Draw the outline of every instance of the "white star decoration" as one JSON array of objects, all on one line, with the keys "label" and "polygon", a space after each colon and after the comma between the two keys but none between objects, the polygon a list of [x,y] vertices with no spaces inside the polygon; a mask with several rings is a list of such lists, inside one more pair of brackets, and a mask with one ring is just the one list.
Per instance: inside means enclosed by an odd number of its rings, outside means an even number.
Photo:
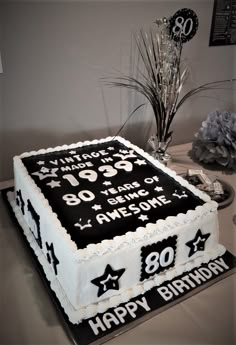
[{"label": "white star decoration", "polygon": [[60,183],[62,182],[58,181],[52,180],[48,183],[46,184],[52,188],[59,187],[61,187],[61,184]]},{"label": "white star decoration", "polygon": [[92,209],[96,210],[94,211],[101,210],[102,209],[101,205],[96,204],[92,206]]},{"label": "white star decoration", "polygon": [[114,150],[114,147],[108,147],[107,149],[111,151]]},{"label": "white star decoration", "polygon": [[148,220],[148,216],[146,215],[141,215],[137,218],[143,221]]},{"label": "white star decoration", "polygon": [[51,170],[47,168],[41,168],[41,170],[37,172],[32,173],[32,175],[34,175],[38,176],[40,180],[42,180],[48,177],[57,177],[56,170],[57,172],[58,168],[52,168]]},{"label": "white star decoration", "polygon": [[142,165],[146,165],[146,164],[145,160],[137,159],[134,163],[140,166]]},{"label": "white star decoration", "polygon": [[175,191],[172,195],[177,197],[179,199],[184,198],[188,198],[188,196],[185,191],[179,192],[182,194],[178,194],[178,192],[176,189]]},{"label": "white star decoration", "polygon": [[44,173],[48,173],[50,170],[48,168],[44,167],[43,166],[40,170],[40,172]]},{"label": "white star decoration", "polygon": [[193,247],[193,251],[196,252],[198,250],[198,246],[200,243],[201,242],[205,242],[205,240],[200,237],[198,237],[195,242],[192,243]]},{"label": "white star decoration", "polygon": [[77,152],[73,150],[69,152],[71,155],[77,154],[75,153]]},{"label": "white star decoration", "polygon": [[111,276],[109,273],[107,277],[105,280],[101,280],[100,282],[102,286],[103,285],[102,289],[104,293],[105,292],[108,290],[108,289],[106,285],[106,283],[110,281],[114,281],[114,286],[115,288],[116,281],[117,281],[119,277],[117,276]]},{"label": "white star decoration", "polygon": [[158,186],[153,189],[158,192],[163,191],[163,188]]},{"label": "white star decoration", "polygon": [[80,221],[74,224],[75,227],[79,227],[79,228],[82,232],[85,228],[89,228],[92,227],[91,220],[92,219],[88,219],[88,221],[83,224],[82,223],[82,218],[81,218],[78,220]]},{"label": "white star decoration", "polygon": [[128,154],[129,152],[126,150],[119,149],[121,150],[118,151],[124,154]]},{"label": "white star decoration", "polygon": [[127,154],[118,153],[114,154],[114,158],[115,156],[121,158],[123,160],[125,160],[129,158],[133,158],[137,157],[135,153],[134,155],[134,150],[129,150]]},{"label": "white star decoration", "polygon": [[104,183],[103,181],[103,185],[107,186],[113,184],[109,181],[105,181]]},{"label": "white star decoration", "polygon": [[37,164],[40,165],[44,165],[46,163],[43,161],[38,161]]}]

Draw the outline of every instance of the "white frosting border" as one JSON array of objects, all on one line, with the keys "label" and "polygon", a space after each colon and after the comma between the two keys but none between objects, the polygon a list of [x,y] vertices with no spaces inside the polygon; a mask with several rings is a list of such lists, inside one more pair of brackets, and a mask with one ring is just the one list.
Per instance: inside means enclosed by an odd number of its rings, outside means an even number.
[{"label": "white frosting border", "polygon": [[73,324],[77,324],[84,320],[95,316],[99,313],[102,313],[109,309],[117,306],[128,301],[133,298],[145,293],[155,286],[157,287],[167,280],[171,280],[184,273],[198,267],[203,263],[207,263],[211,260],[223,255],[226,251],[225,247],[219,244],[217,247],[201,256],[185,264],[179,266],[161,274],[153,277],[143,282],[138,283],[136,286],[122,291],[119,295],[114,296],[95,304],[91,304],[85,307],[82,307],[76,310],[69,301],[63,288],[54,273],[46,258],[37,243],[33,235],[25,221],[21,213],[20,208],[16,205],[13,192],[8,192],[7,195],[8,199],[16,218],[24,233],[39,262],[43,268],[44,272],[52,290],[54,291],[62,307],[70,320]]},{"label": "white frosting border", "polygon": [[[56,225],[57,231],[60,231],[65,241],[65,245],[69,247],[77,262],[83,262],[89,260],[95,256],[99,255],[103,255],[107,253],[116,251],[135,242],[139,242],[150,239],[153,236],[164,231],[169,230],[186,223],[190,223],[203,215],[216,211],[218,206],[216,202],[211,200],[208,195],[199,190],[173,171],[159,162],[142,149],[131,143],[127,140],[121,137],[108,137],[104,139],[80,142],[68,145],[58,146],[54,148],[43,149],[36,151],[26,152],[20,155],[14,157],[14,164],[16,168],[20,170],[31,189],[33,194],[36,195],[42,205],[47,209],[47,213],[52,224]],[[70,235],[62,225],[58,218],[56,213],[52,209],[47,200],[44,196],[41,190],[32,179],[22,161],[22,158],[64,150],[73,149],[80,147],[91,145],[96,145],[102,143],[111,142],[111,146],[113,140],[116,140],[123,144],[127,147],[134,150],[146,159],[152,164],[174,179],[205,202],[202,206],[197,206],[195,210],[189,210],[186,214],[180,213],[176,217],[170,216],[163,220],[159,220],[155,223],[149,223],[144,227],[140,227],[134,232],[128,232],[124,235],[116,236],[111,240],[104,240],[97,244],[89,244],[85,249],[77,249],[76,243],[72,240]]]}]

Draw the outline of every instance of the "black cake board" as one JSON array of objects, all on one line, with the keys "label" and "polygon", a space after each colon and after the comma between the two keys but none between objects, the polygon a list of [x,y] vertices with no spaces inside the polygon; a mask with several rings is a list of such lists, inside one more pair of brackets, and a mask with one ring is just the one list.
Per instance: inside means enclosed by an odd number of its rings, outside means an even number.
[{"label": "black cake board", "polygon": [[[7,196],[8,191],[12,192],[14,188],[9,188],[2,191],[3,197],[16,224],[16,228],[21,230],[16,232],[21,234],[21,238],[25,245],[25,248],[33,259],[32,260],[56,308],[64,328],[71,341],[76,345],[97,345],[102,344],[137,326],[142,323],[190,297],[207,288],[219,281],[231,275],[236,272],[236,257],[227,251],[221,256],[209,262],[214,262],[221,257],[229,268],[218,274],[217,275],[212,272],[212,276],[200,285],[183,292],[167,301],[157,292],[157,287],[155,287],[141,295],[131,299],[129,302],[134,302],[145,298],[147,304],[150,310],[148,311],[137,309],[136,317],[134,319],[127,311],[127,316],[124,323],[120,323],[116,325],[113,323],[110,329],[107,329],[104,323],[105,330],[101,331],[96,335],[94,333],[89,323],[89,320],[96,322],[96,316],[103,324],[103,317],[107,313],[114,315],[114,308],[111,308],[105,312],[97,315],[87,320],[83,320],[80,324],[76,325],[71,323],[61,306],[55,294],[51,289],[42,267],[39,263],[37,258],[30,246],[29,246],[26,238],[23,233],[22,229],[15,216]],[[176,279],[180,279],[190,273],[196,270],[195,268],[181,275],[177,276],[171,280],[165,282],[158,287],[166,286]],[[207,267],[209,263],[199,265],[198,269]],[[125,308],[126,303],[121,303],[120,306]]]}]

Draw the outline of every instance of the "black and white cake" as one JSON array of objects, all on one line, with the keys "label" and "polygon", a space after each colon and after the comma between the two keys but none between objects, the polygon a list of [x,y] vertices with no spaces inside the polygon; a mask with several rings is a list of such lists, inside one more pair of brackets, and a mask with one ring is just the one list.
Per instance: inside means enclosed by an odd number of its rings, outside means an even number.
[{"label": "black and white cake", "polygon": [[188,270],[223,254],[224,249],[218,242],[217,204],[205,194],[201,192],[139,148],[120,137],[109,138],[48,149],[23,154],[14,158],[15,190],[16,204],[14,210],[20,221],[26,237],[42,266],[51,286],[72,323],[78,323],[83,320],[129,300],[162,283]]}]

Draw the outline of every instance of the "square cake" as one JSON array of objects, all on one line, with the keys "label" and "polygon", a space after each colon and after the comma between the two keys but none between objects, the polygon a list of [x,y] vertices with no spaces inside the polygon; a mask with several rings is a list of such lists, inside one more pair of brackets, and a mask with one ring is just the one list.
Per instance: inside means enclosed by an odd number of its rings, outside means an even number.
[{"label": "square cake", "polygon": [[224,248],[218,244],[218,231],[217,204],[174,172],[161,164],[141,149],[121,137],[109,138],[80,143],[26,153],[14,158],[15,195],[16,203],[14,210],[19,219],[25,235],[43,268],[48,280],[70,321],[75,324],[131,299],[175,276],[189,270],[222,254]]}]

